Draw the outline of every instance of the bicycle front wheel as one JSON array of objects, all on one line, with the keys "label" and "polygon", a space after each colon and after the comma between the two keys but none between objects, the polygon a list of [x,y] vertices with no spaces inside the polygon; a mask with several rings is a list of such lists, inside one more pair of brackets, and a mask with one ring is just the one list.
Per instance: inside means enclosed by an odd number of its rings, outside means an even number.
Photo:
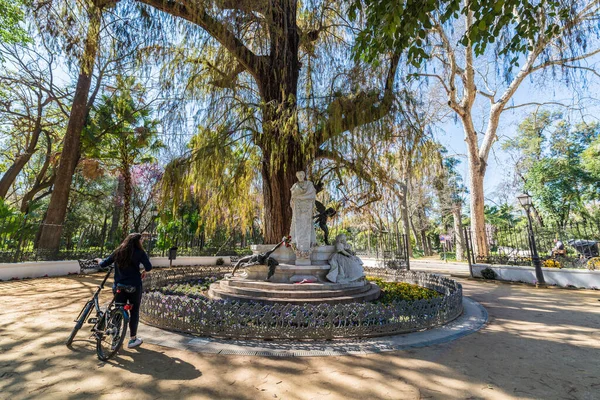
[{"label": "bicycle front wheel", "polygon": [[70,346],[72,343],[77,333],[81,328],[91,312],[94,304],[92,300],[89,300],[86,304],[80,313],[77,319],[75,320],[76,324],[66,342],[66,346]]},{"label": "bicycle front wheel", "polygon": [[127,330],[128,315],[124,309],[116,309],[106,313],[104,316],[105,320],[104,329],[96,331],[97,348],[97,355],[100,360],[106,361],[115,355],[120,349],[125,338]]}]

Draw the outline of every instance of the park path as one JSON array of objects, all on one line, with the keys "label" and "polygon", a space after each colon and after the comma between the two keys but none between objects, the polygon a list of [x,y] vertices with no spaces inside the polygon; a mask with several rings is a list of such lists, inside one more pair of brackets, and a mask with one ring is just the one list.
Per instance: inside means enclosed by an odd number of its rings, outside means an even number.
[{"label": "park path", "polygon": [[99,281],[100,275],[0,282],[0,399],[68,399],[89,398],[124,399],[425,399],[505,399],[516,398],[539,399],[600,399],[600,301],[600,292],[556,289],[536,289],[523,285],[462,280],[466,294],[484,305],[489,313],[489,324],[478,332],[449,343],[403,351],[356,356],[277,358],[199,354],[146,344],[137,350],[125,350],[113,361],[104,364],[96,359],[94,343],[81,334],[69,350],[63,343],[73,325],[72,320]]}]

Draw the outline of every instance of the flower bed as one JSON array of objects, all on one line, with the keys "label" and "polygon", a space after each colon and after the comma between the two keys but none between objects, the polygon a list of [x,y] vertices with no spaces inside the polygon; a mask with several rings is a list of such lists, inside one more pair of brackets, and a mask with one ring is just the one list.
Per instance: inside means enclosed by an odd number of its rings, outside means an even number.
[{"label": "flower bed", "polygon": [[[367,303],[302,305],[284,304],[266,304],[207,299],[199,288],[205,287],[211,279],[216,279],[214,267],[185,267],[166,271],[157,271],[150,274],[152,278],[145,282],[146,292],[142,300],[141,317],[144,322],[161,328],[214,337],[278,339],[322,339],[377,336],[414,331],[442,325],[458,317],[462,312],[462,286],[453,280],[429,274],[377,269],[368,270],[369,275],[377,275],[382,285],[392,281],[425,287],[441,294],[437,296],[411,287],[406,292],[414,296],[425,293],[432,297],[410,301],[394,299],[392,293],[385,302]],[[200,281],[199,285],[188,284],[192,280]],[[390,288],[403,287],[390,284]],[[388,292],[397,294],[397,289]]]},{"label": "flower bed", "polygon": [[434,290],[422,287],[417,285],[404,282],[391,282],[378,277],[367,277],[368,280],[378,285],[381,290],[381,296],[375,301],[384,304],[389,304],[395,301],[405,301],[410,302],[418,300],[439,298],[444,296],[442,294]]}]

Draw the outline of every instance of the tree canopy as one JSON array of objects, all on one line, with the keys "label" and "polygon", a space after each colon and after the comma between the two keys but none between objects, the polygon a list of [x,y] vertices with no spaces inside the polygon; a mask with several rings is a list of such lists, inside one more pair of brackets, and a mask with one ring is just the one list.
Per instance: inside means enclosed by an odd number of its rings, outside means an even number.
[{"label": "tree canopy", "polygon": [[8,44],[21,43],[27,42],[31,40],[26,31],[21,25],[24,19],[25,14],[22,7],[24,6],[23,0],[0,0],[0,42]]}]

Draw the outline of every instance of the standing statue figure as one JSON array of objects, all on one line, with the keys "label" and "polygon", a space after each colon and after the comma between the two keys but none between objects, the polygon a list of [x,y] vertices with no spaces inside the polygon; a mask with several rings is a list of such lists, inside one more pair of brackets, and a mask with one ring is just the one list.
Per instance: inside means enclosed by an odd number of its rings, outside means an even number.
[{"label": "standing statue figure", "polygon": [[339,234],[335,240],[335,248],[336,252],[331,257],[329,261],[331,268],[326,277],[330,281],[336,283],[347,283],[357,281],[364,278],[363,262],[355,255],[350,246],[346,241],[346,236],[343,234]]},{"label": "standing statue figure", "polygon": [[295,174],[298,180],[291,188],[291,198],[292,218],[290,231],[291,241],[296,254],[296,265],[310,265],[310,256],[313,246],[316,245],[316,234],[313,222],[313,213],[316,197],[316,191],[312,182],[305,180],[305,175],[304,171],[299,171]]},{"label": "standing statue figure", "polygon": [[330,245],[329,238],[328,239],[329,231],[327,225],[327,220],[332,217],[336,215],[336,211],[331,207],[327,208],[319,201],[315,201],[316,209],[317,207],[318,214],[313,217],[323,232],[324,236],[324,241],[326,245]]}]

